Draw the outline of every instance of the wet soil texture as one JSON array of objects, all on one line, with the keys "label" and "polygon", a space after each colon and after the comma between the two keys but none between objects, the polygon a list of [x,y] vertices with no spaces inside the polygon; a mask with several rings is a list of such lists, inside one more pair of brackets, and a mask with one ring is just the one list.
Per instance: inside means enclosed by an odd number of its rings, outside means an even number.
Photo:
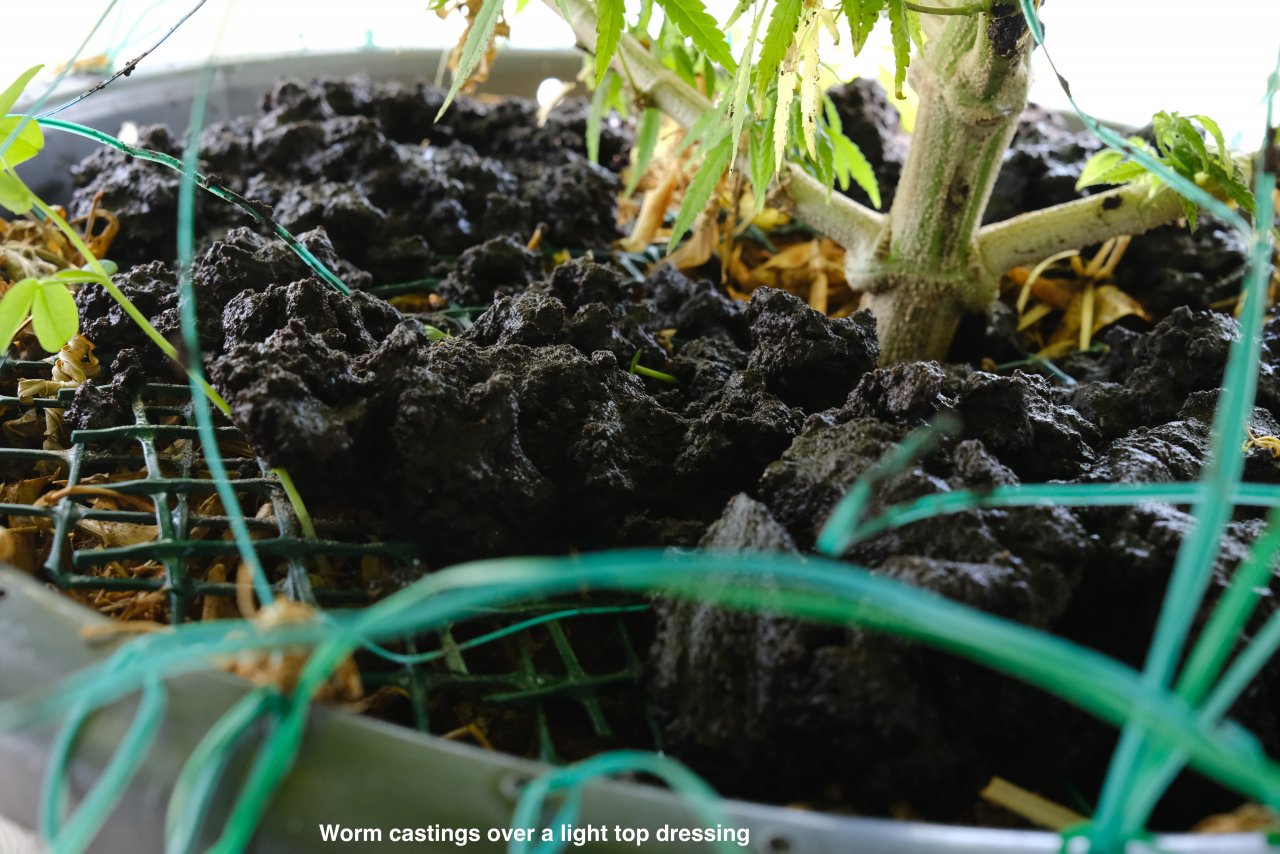
[{"label": "wet soil texture", "polygon": [[[433,126],[441,94],[425,86],[282,82],[264,99],[262,114],[207,129],[200,156],[224,184],[264,204],[357,291],[347,299],[318,281],[278,242],[245,228],[236,210],[202,200],[203,249],[194,271],[207,371],[254,448],[273,466],[287,466],[318,513],[360,520],[372,534],[419,543],[430,567],[489,556],[647,545],[806,552],[837,499],[905,436],[943,411],[959,417],[959,432],[873,489],[869,513],[929,494],[1028,482],[1163,482],[1196,478],[1209,450],[1209,424],[1235,320],[1208,307],[1240,283],[1242,244],[1208,219],[1193,235],[1166,228],[1135,241],[1118,275],[1158,322],[1110,329],[1107,352],[1068,359],[1073,385],[1031,373],[977,371],[981,358],[1020,356],[1001,311],[965,322],[950,364],[916,363],[878,370],[874,323],[866,312],[831,320],[784,291],[762,289],[746,304],[661,265],[640,281],[609,262],[619,176],[629,143],[624,126],[607,122],[598,167],[584,157],[582,107],[561,108],[538,128],[532,103],[462,101]],[[1016,682],[890,637],[661,601],[649,680],[668,747],[729,795],[948,819],[964,818],[992,773],[1069,803],[1075,791],[1093,797],[1115,732]],[[1180,541],[1191,525],[1185,509],[1148,504],[1120,509],[1019,508],[971,510],[889,530],[858,543],[843,557],[873,571],[1100,649],[1132,664],[1140,663]],[[175,279],[170,263],[177,181],[169,174],[106,151],[80,165],[74,210],[98,192],[122,220],[120,285],[167,335],[177,330]],[[1031,109],[1009,154],[990,209],[995,219],[1069,199],[1082,161],[1097,145]],[[78,393],[67,424],[98,427],[119,416],[132,382],[168,369],[104,294],[90,285],[78,297],[88,336],[117,359],[110,373]],[[876,89],[860,82],[832,96],[889,193],[906,145],[893,113]],[[455,336],[439,341],[368,288],[423,277],[454,306],[480,306],[469,324],[438,318]],[[1269,668],[1234,712],[1271,750],[1280,749],[1280,673]],[[1280,326],[1269,326],[1253,430],[1280,433]],[[1242,510],[1225,536],[1208,601],[1214,601],[1262,523]],[[1230,799],[1187,778],[1173,796],[1202,816]],[[557,266],[524,246],[539,223],[550,247],[598,251]],[[1248,451],[1248,478],[1280,481],[1280,463],[1262,449]],[[152,127],[142,143],[174,152],[172,135]],[[672,375],[673,384],[628,370],[638,353],[639,364]],[[1263,599],[1258,621],[1274,610],[1275,595]]]}]

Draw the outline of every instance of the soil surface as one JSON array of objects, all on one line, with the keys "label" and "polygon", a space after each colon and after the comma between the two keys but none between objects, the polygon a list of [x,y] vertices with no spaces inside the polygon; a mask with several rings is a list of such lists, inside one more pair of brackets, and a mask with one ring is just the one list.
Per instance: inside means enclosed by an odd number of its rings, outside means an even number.
[{"label": "soil surface", "polygon": [[[283,245],[242,226],[243,215],[211,198],[200,201],[204,248],[194,268],[207,370],[251,444],[272,466],[287,466],[317,512],[362,520],[372,535],[419,542],[431,567],[482,557],[628,546],[688,546],[806,552],[838,497],[904,436],[944,410],[959,416],[960,431],[873,491],[871,512],[927,494],[1029,482],[1163,482],[1196,478],[1207,457],[1211,416],[1235,320],[1208,307],[1236,292],[1244,265],[1241,241],[1207,218],[1192,235],[1169,227],[1135,240],[1116,277],[1155,322],[1130,318],[1104,335],[1105,350],[1064,360],[1071,383],[1035,372],[978,370],[984,361],[1023,358],[1006,305],[964,323],[950,364],[915,363],[879,370],[873,319],[865,312],[832,320],[785,291],[761,288],[747,304],[663,265],[639,281],[608,260],[629,131],[607,122],[598,167],[585,159],[583,106],[561,107],[539,128],[532,103],[461,101],[433,126],[442,94],[422,85],[281,82],[264,100],[261,114],[207,129],[200,156],[224,184],[264,204],[357,291],[346,299],[313,277]],[[964,820],[993,773],[1071,806],[1094,799],[1115,731],[1041,693],[958,660],[880,635],[660,601],[648,682],[668,747],[726,794],[868,812]],[[879,573],[1091,646],[1139,665],[1180,542],[1192,522],[1184,508],[1147,504],[1125,509],[1016,508],[967,511],[897,528],[859,543],[844,557]],[[177,182],[172,174],[104,150],[79,165],[73,211],[103,190],[102,205],[121,217],[120,286],[167,335],[178,330],[172,254]],[[988,216],[994,220],[1068,199],[1092,141],[1032,108],[1007,157]],[[101,426],[121,416],[134,383],[170,370],[103,292],[89,285],[78,295],[88,337],[117,359],[103,378],[82,388],[65,420],[70,427]],[[846,129],[872,161],[888,202],[906,143],[878,87],[859,82],[833,95]],[[474,314],[424,316],[455,336],[434,341],[420,321],[368,292],[371,287],[433,277],[437,294]],[[1280,752],[1280,663],[1267,670],[1233,712],[1273,753]],[[1280,434],[1280,324],[1269,325],[1253,430]],[[1213,603],[1263,523],[1253,512],[1238,512],[1223,542],[1208,601]],[[1187,776],[1167,801],[1169,814],[1200,817],[1237,800]],[[1280,463],[1262,449],[1248,451],[1248,478],[1280,482]],[[540,224],[546,249],[597,250],[558,265],[524,246]],[[147,128],[141,144],[178,153],[168,129]],[[641,365],[674,375],[674,384],[630,372],[636,353]],[[1254,621],[1275,609],[1276,585]]]}]

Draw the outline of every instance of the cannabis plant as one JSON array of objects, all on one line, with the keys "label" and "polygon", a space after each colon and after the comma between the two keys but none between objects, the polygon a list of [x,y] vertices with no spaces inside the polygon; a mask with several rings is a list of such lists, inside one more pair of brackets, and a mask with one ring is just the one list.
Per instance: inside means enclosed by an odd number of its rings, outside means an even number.
[{"label": "cannabis plant", "polygon": [[[741,0],[723,25],[697,0],[641,0],[635,19],[628,18],[623,0],[547,0],[572,27],[580,43],[595,54],[596,104],[638,105],[637,166],[651,154],[658,109],[686,129],[685,146],[695,145],[700,162],[674,225],[673,241],[680,238],[707,204],[725,172],[741,170],[759,205],[771,187],[789,196],[796,216],[845,246],[848,283],[864,293],[876,318],[884,362],[945,357],[962,313],[986,311],[997,297],[1000,278],[1012,268],[1119,236],[1140,233],[1194,212],[1196,208],[1149,173],[1145,167],[1155,159],[1216,195],[1250,207],[1246,163],[1233,161],[1216,125],[1209,118],[1161,114],[1155,150],[1135,140],[1089,164],[1084,183],[1121,185],[1110,190],[991,225],[980,225],[1004,156],[1027,100],[1033,42],[1026,12],[1033,11],[1031,0],[940,1],[929,7],[905,0],[844,0],[830,8],[820,0]],[[919,98],[912,143],[891,207],[883,214],[830,191],[832,181],[859,183],[877,206],[879,197],[871,168],[847,136],[821,86],[820,32],[829,31],[839,49],[857,53],[880,22],[888,21],[895,59],[894,94],[901,99],[907,79]],[[501,16],[502,0],[478,2],[456,56],[455,93],[484,57]],[[741,18],[750,34],[735,56],[724,33]],[[656,36],[650,19],[655,2],[665,12]]]}]

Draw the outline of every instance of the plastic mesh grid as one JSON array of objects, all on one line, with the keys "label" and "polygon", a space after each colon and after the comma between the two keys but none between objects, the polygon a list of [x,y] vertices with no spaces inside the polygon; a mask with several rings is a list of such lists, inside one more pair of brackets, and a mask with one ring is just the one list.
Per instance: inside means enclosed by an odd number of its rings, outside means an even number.
[{"label": "plastic mesh grid", "polygon": [[[203,603],[236,597],[234,577],[209,579],[212,564],[236,565],[237,551],[202,457],[186,385],[152,383],[142,386],[132,406],[132,423],[71,432],[66,450],[0,446],[0,467],[32,477],[32,472],[57,479],[41,489],[45,497],[0,504],[10,534],[42,534],[39,566],[48,580],[80,597],[145,594],[163,598],[165,616],[174,622],[200,618]],[[653,742],[658,738],[648,710],[635,691],[642,665],[633,634],[637,615],[646,607],[634,601],[561,601],[487,613],[428,637],[408,638],[394,651],[414,661],[389,662],[370,654],[360,656],[362,680],[371,693],[382,687],[407,699],[408,712],[394,715],[423,731],[439,734],[468,732],[501,748],[557,763],[621,743]],[[415,546],[371,541],[353,531],[321,526],[322,539],[305,539],[282,487],[250,450],[236,428],[223,422],[216,428],[221,452],[237,488],[248,524],[278,593],[317,607],[359,606],[377,595],[365,572],[371,560],[383,579],[422,572]],[[76,391],[69,387],[52,396],[24,401],[11,393],[0,395],[0,409],[7,424],[22,414],[66,409]],[[50,361],[0,361],[0,388],[12,393],[19,378],[49,379]],[[81,529],[104,525],[152,526],[155,538],[112,545],[99,536],[75,536]],[[151,509],[117,509],[119,495],[133,505],[149,501]],[[496,722],[504,735],[490,739],[483,731],[486,722]],[[27,444],[8,431],[6,445]]]}]

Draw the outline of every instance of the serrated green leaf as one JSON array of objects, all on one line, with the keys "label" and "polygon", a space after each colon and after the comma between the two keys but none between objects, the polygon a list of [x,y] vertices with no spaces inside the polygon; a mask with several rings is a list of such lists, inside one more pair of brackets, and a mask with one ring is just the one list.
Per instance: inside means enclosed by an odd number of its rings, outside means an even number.
[{"label": "serrated green leaf", "polygon": [[1149,174],[1148,170],[1139,163],[1131,161],[1124,161],[1101,175],[1095,183],[1101,185],[1121,185],[1145,177]]},{"label": "serrated green leaf", "polygon": [[605,78],[595,89],[588,113],[586,125],[586,147],[588,159],[593,163],[598,163],[600,138],[602,130],[603,118],[608,108],[609,102],[620,91],[621,79],[612,69],[607,69]]},{"label": "serrated green leaf", "polygon": [[925,39],[922,26],[921,14],[908,8],[906,15],[907,26],[911,41],[922,56],[925,49]]},{"label": "serrated green leaf", "polygon": [[732,150],[730,158],[730,170],[736,169],[738,151],[748,110],[748,101],[750,94],[750,76],[754,51],[756,45],[766,3],[762,1],[757,6],[753,19],[749,37],[746,42],[735,75],[734,84],[730,92],[730,101],[728,112],[732,122]]},{"label": "serrated green leaf", "polygon": [[[436,117],[437,122],[448,108],[464,84],[468,80],[484,54],[491,39],[502,11],[504,0],[483,0],[482,5],[470,27],[460,55],[458,66],[454,73],[451,86],[443,103]],[[568,20],[567,9],[561,4],[562,15]]]},{"label": "serrated green leaf", "polygon": [[756,79],[757,91],[764,93],[774,81],[780,66],[795,36],[803,8],[803,0],[778,0],[774,7],[757,62]]},{"label": "serrated green leaf", "polygon": [[647,170],[656,146],[660,128],[661,112],[653,107],[644,109],[638,123],[634,148],[635,159],[628,182],[624,191],[624,196],[630,196]]},{"label": "serrated green leaf", "polygon": [[42,64],[31,67],[18,76],[0,95],[0,116],[9,113],[33,77],[43,68]]},{"label": "serrated green leaf", "polygon": [[[639,33],[648,34],[648,30],[650,23],[654,4],[654,0],[641,0],[639,16],[637,20],[636,29]],[[564,2],[564,0],[558,0],[558,2]]]},{"label": "serrated green leaf", "polygon": [[1207,173],[1211,158],[1208,148],[1200,134],[1191,121],[1182,116],[1174,115],[1174,122],[1179,138],[1185,142],[1199,159],[1199,170]]},{"label": "serrated green leaf", "polygon": [[733,11],[725,23],[723,29],[727,32],[738,19],[742,16],[755,0],[739,0]]},{"label": "serrated green leaf", "polygon": [[842,182],[842,189],[848,189],[848,177],[852,179],[867,195],[876,209],[881,207],[882,201],[875,173],[858,146],[841,132],[835,131],[831,136],[834,150],[837,173],[845,175],[847,179]]},{"label": "serrated green leaf", "polygon": [[724,125],[723,118],[728,105],[727,100],[722,100],[716,106],[699,116],[690,127],[685,136],[674,152],[678,156],[695,144],[700,144],[705,151],[713,147],[723,138],[727,138],[730,129]]},{"label": "serrated green leaf", "polygon": [[1224,135],[1218,123],[1207,116],[1201,114],[1189,117],[1201,124],[1212,136],[1217,147],[1220,162],[1225,170],[1233,172],[1233,165],[1229,149],[1226,144]]},{"label": "serrated green leaf", "polygon": [[1251,216],[1256,212],[1256,201],[1252,192],[1244,183],[1235,178],[1235,176],[1224,171],[1218,163],[1215,161],[1210,164],[1207,174],[1223,192],[1243,210]]},{"label": "serrated green leaf", "polygon": [[1101,178],[1124,161],[1124,154],[1112,149],[1104,149],[1097,152],[1086,160],[1075,186],[1077,191],[1103,183]]},{"label": "serrated green leaf", "polygon": [[1196,204],[1185,197],[1179,196],[1184,215],[1188,222],[1189,230],[1194,232],[1197,224],[1197,218],[1198,208]]},{"label": "serrated green leaf", "polygon": [[0,119],[0,142],[7,139],[15,128],[20,128],[3,155],[4,162],[10,167],[14,167],[32,158],[43,148],[44,140],[42,130],[35,120],[27,117],[12,116]]},{"label": "serrated green leaf", "polygon": [[24,214],[30,211],[33,206],[33,199],[30,191],[15,175],[8,173],[0,173],[0,205],[15,214]]},{"label": "serrated green leaf", "polygon": [[834,148],[829,137],[824,133],[819,133],[815,141],[815,152],[809,161],[813,164],[815,177],[826,187],[827,196],[829,200],[835,178]]},{"label": "serrated green leaf", "polygon": [[0,353],[7,351],[18,331],[27,320],[35,293],[39,286],[37,279],[26,278],[12,284],[0,300],[0,349]]},{"label": "serrated green leaf", "polygon": [[74,297],[65,285],[55,282],[41,282],[35,293],[31,304],[32,326],[41,347],[50,352],[57,352],[79,332],[78,313]]},{"label": "serrated green leaf", "polygon": [[595,60],[595,74],[596,86],[599,87],[618,47],[624,24],[624,0],[598,0],[597,8],[596,27],[597,38]]},{"label": "serrated green leaf", "polygon": [[656,0],[664,10],[667,16],[681,33],[692,41],[695,46],[713,61],[731,73],[736,67],[724,34],[715,18],[708,13],[701,0]]},{"label": "serrated green leaf", "polygon": [[672,228],[672,232],[667,251],[672,252],[689,230],[698,214],[706,208],[716,187],[726,170],[731,151],[731,141],[726,134],[715,146],[707,151],[694,177],[686,191],[682,204]]},{"label": "serrated green leaf", "polygon": [[878,20],[881,12],[884,8],[885,0],[842,0],[842,8],[848,22],[855,56],[860,52]]},{"label": "serrated green leaf", "polygon": [[754,201],[753,216],[759,214],[764,207],[769,185],[775,173],[775,165],[769,140],[771,136],[767,122],[754,123],[748,134],[748,155],[750,176]]},{"label": "serrated green leaf", "polygon": [[[719,81],[719,76],[714,62],[704,54],[698,54],[698,65],[700,66],[699,81],[707,99],[714,102]],[[734,71],[736,74],[736,65]]]},{"label": "serrated green leaf", "polygon": [[895,97],[900,100],[906,100],[902,88],[906,80],[906,73],[910,63],[910,27],[906,17],[908,12],[904,0],[887,0],[886,5],[890,22],[890,29],[895,61],[894,83],[895,89]]},{"label": "serrated green leaf", "polygon": [[[1093,186],[1124,184],[1143,177],[1149,174],[1149,170],[1135,161],[1131,160],[1122,152],[1112,149],[1105,149],[1094,154],[1086,161],[1075,187],[1077,191]],[[1161,156],[1144,140],[1137,136],[1128,138],[1128,143],[1135,148],[1156,156]]]},{"label": "serrated green leaf", "polygon": [[834,102],[827,93],[823,93],[822,98],[827,126],[835,133],[842,133],[843,127],[839,114]]},{"label": "serrated green leaf", "polygon": [[692,87],[697,88],[698,84],[694,61],[686,47],[682,36],[669,18],[664,17],[661,25],[657,42],[664,64],[675,72],[684,82]]}]

